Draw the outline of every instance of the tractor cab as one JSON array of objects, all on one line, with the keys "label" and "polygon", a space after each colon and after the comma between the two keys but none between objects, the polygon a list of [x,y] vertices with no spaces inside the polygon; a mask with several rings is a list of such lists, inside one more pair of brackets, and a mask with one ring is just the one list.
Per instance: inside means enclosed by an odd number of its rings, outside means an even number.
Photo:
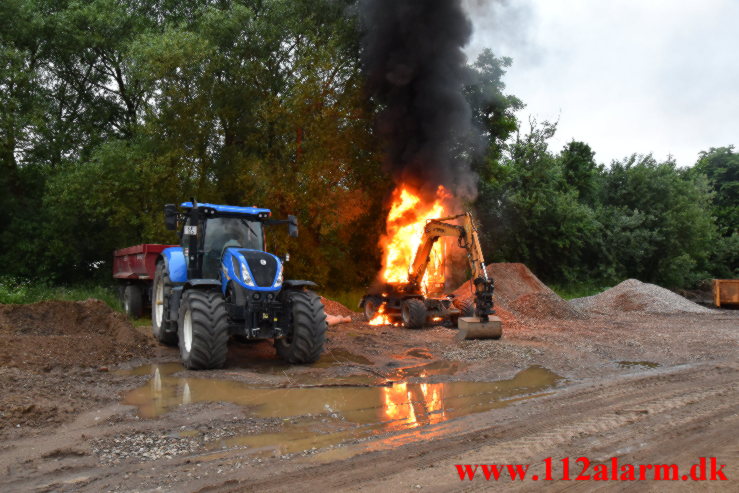
[{"label": "tractor cab", "polygon": [[[185,209],[185,219],[180,236],[180,243],[185,253],[185,262],[193,277],[207,279],[219,279],[221,275],[221,261],[228,248],[241,248],[250,250],[263,251],[265,243],[264,225],[263,221],[271,215],[269,209],[257,209],[250,207],[229,207],[224,211],[225,206],[210,204],[199,204],[199,207],[192,207],[192,202],[184,202],[181,207]],[[202,262],[197,262],[202,255]]]},{"label": "tractor cab", "polygon": [[291,236],[297,236],[297,222],[295,216],[288,216],[287,220],[279,221],[271,220],[271,210],[262,208],[229,206],[201,203],[183,202],[180,207],[185,211],[181,214],[174,205],[165,206],[165,221],[170,229],[176,229],[177,219],[181,220],[183,224],[180,234],[180,244],[182,248],[189,278],[196,279],[220,279],[222,274],[222,260],[228,248],[234,248],[258,251],[263,251],[265,247],[265,224],[289,224]]}]

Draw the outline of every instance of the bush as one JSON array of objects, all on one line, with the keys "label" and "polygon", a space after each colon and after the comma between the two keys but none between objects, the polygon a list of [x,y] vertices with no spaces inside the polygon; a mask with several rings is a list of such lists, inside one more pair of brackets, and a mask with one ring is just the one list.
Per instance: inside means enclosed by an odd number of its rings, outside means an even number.
[{"label": "bush", "polygon": [[4,277],[0,279],[0,304],[25,304],[51,300],[74,301],[83,301],[91,298],[101,300],[114,310],[122,311],[122,305],[115,288],[110,286],[93,285],[59,286],[52,286],[44,281],[33,281],[26,279]]}]

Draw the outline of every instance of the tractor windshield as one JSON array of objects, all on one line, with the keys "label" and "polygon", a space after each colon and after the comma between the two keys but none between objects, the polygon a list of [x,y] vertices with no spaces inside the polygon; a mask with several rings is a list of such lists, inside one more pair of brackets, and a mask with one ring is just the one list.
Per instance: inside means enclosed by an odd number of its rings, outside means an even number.
[{"label": "tractor windshield", "polygon": [[204,243],[203,276],[207,278],[217,278],[220,268],[220,262],[224,249],[230,247],[238,247],[257,250],[264,250],[262,223],[258,221],[250,221],[245,218],[231,217],[217,217],[212,219],[208,219],[206,223]]}]

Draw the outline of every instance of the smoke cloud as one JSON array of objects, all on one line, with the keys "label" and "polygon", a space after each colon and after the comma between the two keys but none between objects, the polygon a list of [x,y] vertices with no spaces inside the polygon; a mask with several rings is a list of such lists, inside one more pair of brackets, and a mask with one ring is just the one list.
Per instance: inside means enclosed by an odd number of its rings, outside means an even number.
[{"label": "smoke cloud", "polygon": [[472,27],[460,0],[360,0],[359,7],[364,32],[363,43],[363,60],[370,94],[381,108],[375,127],[385,147],[385,165],[397,183],[409,184],[431,198],[440,184],[459,197],[471,199],[476,195],[476,177],[470,168],[470,149],[479,140],[477,130],[473,127],[471,112],[463,92],[466,76],[467,59],[463,49],[470,39]]},{"label": "smoke cloud", "polygon": [[514,59],[517,66],[523,64],[536,64],[540,62],[541,53],[547,49],[533,39],[534,33],[531,28],[536,19],[536,15],[533,0],[461,0],[464,9],[472,20],[473,28],[473,34],[465,51],[470,58],[476,58],[484,48],[492,48],[497,56],[510,56],[515,53]]}]

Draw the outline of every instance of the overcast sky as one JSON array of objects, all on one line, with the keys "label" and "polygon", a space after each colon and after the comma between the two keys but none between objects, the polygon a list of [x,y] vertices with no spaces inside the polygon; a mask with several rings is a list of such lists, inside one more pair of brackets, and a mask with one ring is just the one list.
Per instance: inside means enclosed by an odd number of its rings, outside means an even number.
[{"label": "overcast sky", "polygon": [[466,52],[473,59],[482,48],[490,47],[496,55],[513,57],[513,65],[504,79],[508,92],[518,96],[527,106],[518,116],[526,122],[531,114],[538,119],[559,120],[558,132],[552,142],[552,149],[558,151],[573,138],[591,144],[598,162],[609,163],[634,153],[652,153],[661,160],[672,154],[680,166],[693,165],[700,151],[732,144],[739,146],[739,0],[464,0],[476,31]]}]

